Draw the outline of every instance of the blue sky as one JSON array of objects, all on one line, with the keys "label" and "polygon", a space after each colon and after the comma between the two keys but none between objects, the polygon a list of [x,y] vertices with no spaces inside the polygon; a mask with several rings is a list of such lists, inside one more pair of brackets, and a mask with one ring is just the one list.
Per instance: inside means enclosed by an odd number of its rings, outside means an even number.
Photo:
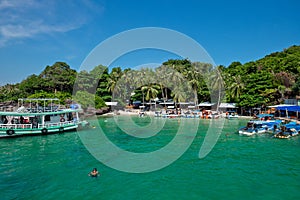
[{"label": "blue sky", "polygon": [[[0,85],[20,82],[31,74],[39,74],[47,65],[51,65],[58,61],[66,62],[74,69],[78,70],[81,64],[90,51],[107,38],[126,30],[144,27],[161,27],[178,31],[192,38],[202,45],[216,63],[227,66],[234,61],[239,61],[243,63],[261,58],[267,54],[276,51],[280,51],[292,45],[300,45],[300,3],[296,0],[260,0],[255,0],[199,1],[153,0],[149,1],[127,0],[81,0],[75,1],[69,0],[63,1],[53,0],[49,1],[43,0],[0,0]],[[130,67],[144,63],[160,63],[173,56],[165,53],[149,52],[149,56],[140,54],[132,55],[127,58],[123,58],[114,64],[124,67]]]}]

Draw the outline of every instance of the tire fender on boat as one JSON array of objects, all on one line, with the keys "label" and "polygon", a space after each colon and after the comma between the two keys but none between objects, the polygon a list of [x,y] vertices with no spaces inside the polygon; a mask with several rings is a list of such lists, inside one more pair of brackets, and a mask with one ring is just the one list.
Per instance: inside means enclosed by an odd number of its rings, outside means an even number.
[{"label": "tire fender on boat", "polygon": [[63,133],[64,132],[64,128],[62,127],[60,127],[59,130],[60,133]]},{"label": "tire fender on boat", "polygon": [[15,134],[15,131],[11,129],[10,129],[6,131],[7,135],[11,135]]},{"label": "tire fender on boat", "polygon": [[45,128],[44,128],[40,131],[44,134],[47,134],[48,132],[49,131]]}]

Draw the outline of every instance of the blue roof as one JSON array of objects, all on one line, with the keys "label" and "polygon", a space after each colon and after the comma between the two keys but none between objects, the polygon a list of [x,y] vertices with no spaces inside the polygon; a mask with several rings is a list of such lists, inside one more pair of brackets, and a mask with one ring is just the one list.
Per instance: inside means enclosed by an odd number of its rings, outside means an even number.
[{"label": "blue roof", "polygon": [[300,111],[300,106],[280,106],[275,109],[279,110],[290,111],[294,111],[295,112]]}]

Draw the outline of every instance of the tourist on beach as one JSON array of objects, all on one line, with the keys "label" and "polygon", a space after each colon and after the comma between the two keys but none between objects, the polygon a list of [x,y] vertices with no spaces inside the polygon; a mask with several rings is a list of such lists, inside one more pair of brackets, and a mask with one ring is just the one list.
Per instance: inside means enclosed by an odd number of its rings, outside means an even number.
[{"label": "tourist on beach", "polygon": [[97,168],[94,168],[88,175],[93,177],[97,177],[99,173],[97,170]]}]

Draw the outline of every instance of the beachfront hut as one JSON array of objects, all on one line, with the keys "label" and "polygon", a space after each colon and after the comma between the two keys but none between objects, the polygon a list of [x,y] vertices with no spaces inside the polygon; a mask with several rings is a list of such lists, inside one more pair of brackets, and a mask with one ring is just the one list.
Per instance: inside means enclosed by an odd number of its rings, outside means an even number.
[{"label": "beachfront hut", "polygon": [[234,116],[235,115],[238,113],[238,108],[236,107],[236,103],[220,103],[219,108],[220,111],[224,113],[231,114]]},{"label": "beachfront hut", "polygon": [[[154,105],[155,110],[156,108],[156,102],[155,101],[151,101],[146,103],[147,107],[151,110]],[[140,107],[141,107],[141,106],[140,105]]]},{"label": "beachfront hut", "polygon": [[[105,102],[105,103],[109,108],[109,110],[112,110],[116,109],[116,107],[118,104],[118,102]],[[114,108],[115,109],[113,109],[113,108]]]},{"label": "beachfront hut", "polygon": [[219,109],[223,111],[235,111],[236,113],[237,110],[236,103],[222,103],[219,105]]},{"label": "beachfront hut", "polygon": [[199,104],[198,105],[198,106],[200,109],[211,110],[212,108],[213,105],[214,107],[215,103],[204,102]]},{"label": "beachfront hut", "polygon": [[[294,117],[296,117],[298,120],[300,110],[300,106],[290,105],[286,105],[284,106],[277,106],[276,109],[277,111],[278,109],[279,113],[285,112],[285,117],[289,118]],[[292,116],[288,114],[291,113],[292,115]],[[292,114],[293,112],[294,114],[294,115]]]},{"label": "beachfront hut", "polygon": [[160,105],[166,108],[169,106],[175,106],[175,102],[173,101],[167,101],[159,103]]},{"label": "beachfront hut", "polygon": [[179,102],[178,104],[181,109],[195,109],[195,106],[193,102]]}]

